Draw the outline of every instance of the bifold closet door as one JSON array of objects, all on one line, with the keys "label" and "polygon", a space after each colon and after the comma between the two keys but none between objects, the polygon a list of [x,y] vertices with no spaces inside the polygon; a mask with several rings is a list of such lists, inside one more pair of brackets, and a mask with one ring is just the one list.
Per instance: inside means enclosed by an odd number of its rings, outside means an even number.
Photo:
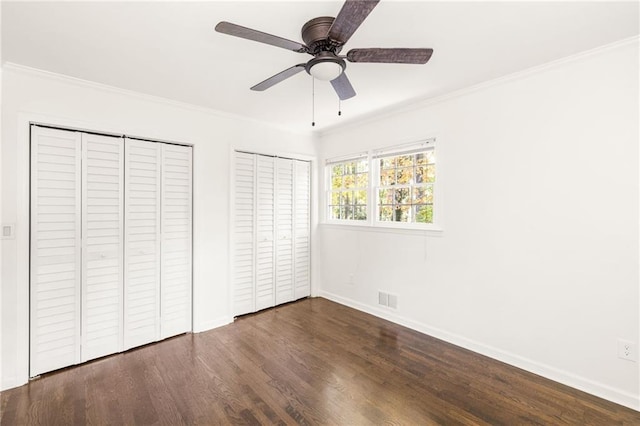
[{"label": "bifold closet door", "polygon": [[122,351],[123,315],[123,244],[124,142],[122,138],[82,133],[82,300],[81,309],[82,313],[81,330],[82,339],[81,358],[82,362]]},{"label": "bifold closet door", "polygon": [[30,375],[34,376],[80,362],[81,290],[81,136],[79,132],[57,130],[31,126],[31,209],[30,290]]},{"label": "bifold closet door", "polygon": [[275,300],[275,304],[281,304],[294,300],[294,276],[293,235],[294,180],[294,160],[282,158],[276,158],[276,256],[275,263],[276,267]]},{"label": "bifold closet door", "polygon": [[305,297],[310,296],[310,163],[306,161],[301,161],[295,160],[294,165],[295,178],[294,203],[294,276],[295,280],[294,295],[295,300]]},{"label": "bifold closet door", "polygon": [[161,167],[162,145],[158,143],[125,139],[125,222],[124,325],[124,350],[156,341],[160,339],[160,285],[161,271],[160,267],[161,187]]},{"label": "bifold closet door", "polygon": [[256,165],[257,175],[256,184],[257,188],[256,201],[256,221],[257,235],[255,247],[256,251],[255,302],[255,312],[275,305],[275,293],[274,289],[275,279],[275,247],[274,243],[275,227],[275,170],[276,158],[262,155],[256,155]]},{"label": "bifold closet door", "polygon": [[233,309],[233,316],[241,315],[255,311],[255,248],[256,208],[255,204],[256,188],[256,155],[236,152],[234,174],[235,186],[233,219],[233,238],[232,265],[233,287],[232,291]]},{"label": "bifold closet door", "polygon": [[162,181],[161,216],[161,296],[160,310],[161,322],[161,339],[191,331],[192,305],[191,287],[192,275],[192,147],[162,144]]},{"label": "bifold closet door", "polygon": [[233,217],[232,282],[233,316],[249,313],[305,297],[310,295],[310,162],[249,153],[235,152],[235,180]]}]

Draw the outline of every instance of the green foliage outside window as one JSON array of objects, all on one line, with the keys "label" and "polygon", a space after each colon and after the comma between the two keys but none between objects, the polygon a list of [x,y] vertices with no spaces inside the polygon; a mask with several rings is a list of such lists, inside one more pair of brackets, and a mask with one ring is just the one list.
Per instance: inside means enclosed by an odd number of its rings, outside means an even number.
[{"label": "green foliage outside window", "polygon": [[374,185],[378,212],[377,221],[386,222],[415,223],[432,224],[434,220],[434,189],[436,178],[436,161],[434,149],[430,147],[422,151],[376,158],[370,165],[379,169],[374,182],[369,181],[369,159],[349,160],[328,166],[330,187],[328,191],[328,218],[336,220],[345,220],[366,221],[369,189],[370,183]]},{"label": "green foliage outside window", "polygon": [[368,163],[367,159],[361,159],[335,164],[330,167],[331,171],[330,179],[331,183],[329,198],[329,217],[333,219],[356,220],[367,220],[367,191],[369,182],[368,175]]},{"label": "green foliage outside window", "polygon": [[433,223],[433,214],[435,171],[435,155],[433,150],[428,150],[424,152],[408,155],[401,155],[379,158],[380,173],[378,197],[379,220],[391,222],[426,223]]}]

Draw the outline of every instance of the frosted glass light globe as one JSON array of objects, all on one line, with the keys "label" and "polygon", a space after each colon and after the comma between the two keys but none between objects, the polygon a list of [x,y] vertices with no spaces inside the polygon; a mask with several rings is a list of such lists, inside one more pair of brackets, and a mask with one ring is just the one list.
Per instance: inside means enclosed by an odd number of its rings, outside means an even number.
[{"label": "frosted glass light globe", "polygon": [[309,73],[315,78],[319,80],[326,81],[330,81],[338,77],[342,73],[343,69],[341,65],[337,63],[328,61],[326,62],[322,62],[315,64],[310,68]]}]

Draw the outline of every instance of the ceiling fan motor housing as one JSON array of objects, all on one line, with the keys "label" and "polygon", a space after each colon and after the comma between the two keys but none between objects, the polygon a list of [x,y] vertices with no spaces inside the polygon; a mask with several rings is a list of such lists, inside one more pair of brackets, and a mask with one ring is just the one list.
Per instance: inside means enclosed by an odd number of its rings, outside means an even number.
[{"label": "ceiling fan motor housing", "polygon": [[302,38],[307,46],[309,47],[309,54],[316,55],[321,52],[332,52],[336,54],[340,52],[343,44],[331,41],[328,37],[329,30],[334,21],[334,17],[317,17],[304,24],[301,31]]}]

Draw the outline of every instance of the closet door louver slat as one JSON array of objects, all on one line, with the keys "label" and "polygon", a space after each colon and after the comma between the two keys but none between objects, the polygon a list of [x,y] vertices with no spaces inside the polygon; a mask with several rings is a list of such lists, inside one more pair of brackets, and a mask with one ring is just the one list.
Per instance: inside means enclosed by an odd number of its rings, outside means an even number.
[{"label": "closet door louver slat", "polygon": [[157,143],[127,139],[125,143],[125,243],[124,348],[127,349],[159,340],[160,336],[160,244],[161,180],[161,145]]},{"label": "closet door louver slat", "polygon": [[83,231],[82,250],[83,263],[82,280],[82,362],[122,351],[123,303],[123,217],[124,142],[122,138],[82,134],[82,227]]},{"label": "closet door louver slat", "polygon": [[161,338],[165,338],[186,332],[191,330],[191,274],[192,244],[191,201],[192,187],[192,147],[163,144],[162,149],[162,167],[161,248]]},{"label": "closet door louver slat", "polygon": [[80,362],[81,281],[81,135],[77,132],[56,130],[31,126],[31,229],[30,290],[31,294],[30,349],[30,375],[34,376]]}]

